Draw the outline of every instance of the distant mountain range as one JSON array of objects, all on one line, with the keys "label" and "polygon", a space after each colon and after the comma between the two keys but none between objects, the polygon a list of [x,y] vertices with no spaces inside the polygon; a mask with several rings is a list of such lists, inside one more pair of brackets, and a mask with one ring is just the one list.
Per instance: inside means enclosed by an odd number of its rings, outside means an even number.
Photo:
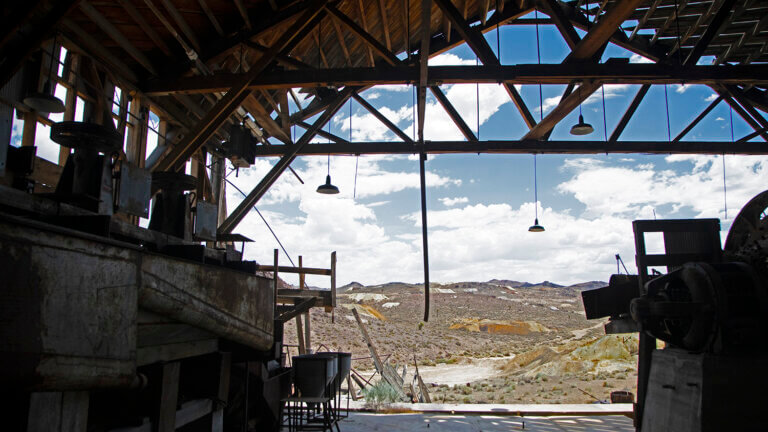
[{"label": "distant mountain range", "polygon": [[[566,286],[547,281],[536,283],[523,282],[511,280],[492,279],[486,282],[460,282],[439,284],[435,283],[430,284],[432,289],[474,289],[480,291],[484,289],[510,288],[513,289],[555,289],[572,290],[581,291],[606,286],[608,283],[601,281],[590,281]],[[337,293],[345,293],[349,291],[356,292],[383,292],[417,290],[423,290],[423,283],[390,282],[376,285],[364,285],[358,282],[353,282],[337,288]]]}]

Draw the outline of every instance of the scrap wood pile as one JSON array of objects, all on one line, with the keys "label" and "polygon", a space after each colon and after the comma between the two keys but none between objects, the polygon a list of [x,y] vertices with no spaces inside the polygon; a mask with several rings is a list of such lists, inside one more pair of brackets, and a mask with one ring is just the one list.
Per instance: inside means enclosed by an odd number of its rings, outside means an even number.
[{"label": "scrap wood pile", "polygon": [[360,329],[363,337],[368,347],[376,370],[372,376],[366,379],[361,373],[353,368],[350,375],[349,391],[355,401],[360,397],[352,384],[353,380],[361,390],[371,385],[371,380],[378,374],[395,392],[399,401],[422,402],[431,403],[431,400],[427,388],[422,379],[419,373],[415,355],[414,356],[415,373],[411,382],[406,385],[407,365],[402,365],[402,372],[398,374],[399,366],[397,365],[392,366],[388,361],[389,355],[382,360],[361,319],[356,309],[352,311]]}]

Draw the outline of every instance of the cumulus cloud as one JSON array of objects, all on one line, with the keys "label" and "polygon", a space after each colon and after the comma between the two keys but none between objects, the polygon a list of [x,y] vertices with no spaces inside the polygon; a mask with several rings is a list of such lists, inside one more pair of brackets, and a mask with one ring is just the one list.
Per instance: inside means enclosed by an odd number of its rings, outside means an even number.
[{"label": "cumulus cloud", "polygon": [[459,204],[463,204],[468,203],[469,199],[466,197],[444,197],[439,199],[440,202],[444,205],[448,207],[451,207]]},{"label": "cumulus cloud", "polygon": [[630,58],[630,63],[655,63],[653,60],[649,59],[638,54],[633,54]]}]

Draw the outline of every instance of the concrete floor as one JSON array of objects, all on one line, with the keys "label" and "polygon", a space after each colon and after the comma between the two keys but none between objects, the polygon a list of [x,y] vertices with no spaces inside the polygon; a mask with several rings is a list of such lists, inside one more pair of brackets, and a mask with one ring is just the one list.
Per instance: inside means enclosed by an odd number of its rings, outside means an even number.
[{"label": "concrete floor", "polygon": [[417,413],[399,414],[380,414],[352,412],[349,418],[342,420],[339,425],[342,432],[357,432],[384,431],[388,432],[405,431],[475,432],[484,431],[516,431],[521,430],[547,432],[578,432],[597,431],[601,432],[618,431],[634,432],[633,421],[624,415],[527,417],[507,416],[444,414]]}]

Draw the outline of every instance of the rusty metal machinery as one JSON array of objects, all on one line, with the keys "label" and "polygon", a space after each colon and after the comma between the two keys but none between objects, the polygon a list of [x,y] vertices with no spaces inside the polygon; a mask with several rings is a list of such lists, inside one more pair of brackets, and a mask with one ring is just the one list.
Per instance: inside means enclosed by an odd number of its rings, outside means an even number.
[{"label": "rusty metal machinery", "polygon": [[[605,329],[607,333],[640,331],[640,350],[638,366],[638,398],[635,409],[636,426],[643,431],[687,431],[760,430],[765,427],[761,411],[768,403],[765,392],[753,390],[768,387],[765,366],[768,362],[768,253],[766,233],[768,190],[753,198],[734,220],[723,249],[720,249],[719,220],[661,220],[634,222],[638,275],[612,275],[609,286],[582,292],[587,318],[611,317]],[[661,254],[646,253],[644,235],[649,232],[663,233],[665,253]],[[649,273],[650,268],[667,267],[667,274]],[[665,349],[656,349],[656,339],[665,342]]]}]

